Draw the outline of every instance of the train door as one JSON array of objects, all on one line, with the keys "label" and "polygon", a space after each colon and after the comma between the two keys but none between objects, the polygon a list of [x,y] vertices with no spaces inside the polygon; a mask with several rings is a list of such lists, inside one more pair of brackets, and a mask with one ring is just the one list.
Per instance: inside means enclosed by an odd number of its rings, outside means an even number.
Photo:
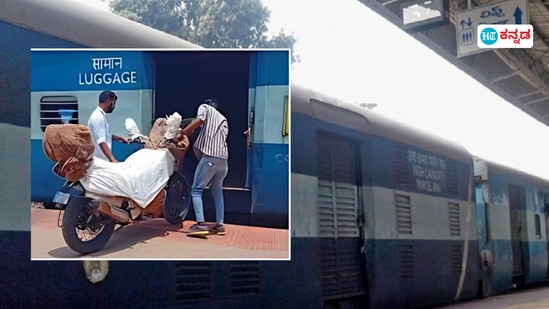
[{"label": "train door", "polygon": [[549,194],[545,193],[544,196],[544,207],[546,223],[546,240],[547,244],[548,262],[547,260],[548,265],[548,269],[547,278],[549,278]]},{"label": "train door", "polygon": [[525,228],[526,228],[525,221],[522,214],[526,208],[525,203],[525,191],[523,187],[513,185],[509,185],[509,204],[510,218],[511,240],[513,264],[513,281],[521,282],[525,275],[523,249],[523,239]]},{"label": "train door", "polygon": [[366,294],[365,281],[365,268],[363,255],[361,249],[363,231],[358,223],[362,215],[359,198],[360,172],[360,163],[359,148],[357,143],[327,134],[319,134],[317,144],[317,161],[318,191],[317,195],[318,227],[320,243],[320,262],[321,270],[323,303],[328,304],[336,304],[342,300]]},{"label": "train door", "polygon": [[[154,53],[156,72],[154,118],[163,117],[177,111],[183,118],[196,117],[197,110],[200,103],[209,98],[217,99],[219,103],[219,109],[229,121],[229,134],[227,140],[229,151],[229,172],[224,181],[225,213],[225,222],[236,224],[246,224],[249,220],[251,192],[245,188],[247,161],[247,152],[246,137],[243,133],[248,127],[247,103],[248,99],[248,72],[249,55],[237,52],[233,53],[226,53],[221,56],[217,52],[159,51]],[[189,182],[193,181],[198,160],[191,150],[185,155],[182,172]],[[209,192],[204,195],[204,207],[207,221],[215,220],[213,201]],[[190,137],[191,143],[195,141],[200,131],[198,128]],[[194,212],[190,211],[188,219],[194,220]]]}]

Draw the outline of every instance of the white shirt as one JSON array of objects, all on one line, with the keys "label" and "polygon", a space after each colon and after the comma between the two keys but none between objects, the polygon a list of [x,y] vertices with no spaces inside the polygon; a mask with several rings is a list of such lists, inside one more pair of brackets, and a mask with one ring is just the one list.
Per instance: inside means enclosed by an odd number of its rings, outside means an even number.
[{"label": "white shirt", "polygon": [[109,161],[109,160],[98,145],[103,142],[106,142],[109,148],[112,152],[112,137],[109,126],[108,120],[104,111],[98,106],[92,113],[90,117],[87,125],[91,133],[95,148],[94,151],[94,156]]},{"label": "white shirt", "polygon": [[[218,111],[213,107],[207,104],[203,104],[198,107],[197,118],[203,121],[202,127],[198,137],[194,145],[195,153],[199,157],[201,157],[201,153],[210,156],[223,159],[228,159],[228,150],[226,141],[228,133],[228,126],[227,119]],[[197,149],[200,153],[196,153]]]}]

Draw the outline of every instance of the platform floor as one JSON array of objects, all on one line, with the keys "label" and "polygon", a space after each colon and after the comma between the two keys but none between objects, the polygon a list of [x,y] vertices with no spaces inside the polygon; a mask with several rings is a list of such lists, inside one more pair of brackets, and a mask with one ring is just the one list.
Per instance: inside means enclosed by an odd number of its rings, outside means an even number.
[{"label": "platform floor", "polygon": [[222,259],[245,260],[255,259],[262,260],[275,259],[279,260],[290,259],[289,250],[290,246],[289,231],[284,229],[274,229],[226,224],[226,236],[211,235],[206,239],[188,237],[183,231],[187,229],[196,222],[190,221],[185,221],[183,227],[171,225],[163,219],[154,219],[146,221],[140,221],[116,231],[103,249],[97,252],[84,256],[68,247],[63,238],[61,230],[57,225],[58,210],[53,210],[33,208],[31,212],[31,259],[36,260],[52,259],[56,260],[65,259],[79,259],[83,260],[96,259],[122,260],[137,259],[216,260]]},{"label": "platform floor", "polygon": [[439,307],[437,308],[452,309],[545,309],[549,308],[549,281],[548,286],[544,286],[521,290],[511,291],[502,295],[498,295],[483,299],[465,302],[460,304],[456,304]]}]

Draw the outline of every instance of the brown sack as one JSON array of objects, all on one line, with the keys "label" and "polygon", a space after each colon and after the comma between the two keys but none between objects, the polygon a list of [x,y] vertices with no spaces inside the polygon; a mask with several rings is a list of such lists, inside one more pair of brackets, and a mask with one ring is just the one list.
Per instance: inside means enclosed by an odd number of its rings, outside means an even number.
[{"label": "brown sack", "polygon": [[93,159],[94,147],[91,134],[89,130],[86,126],[74,124],[52,124],[47,126],[44,133],[43,146],[45,155],[51,160],[59,165],[57,171],[59,175],[69,180],[74,181],[81,179],[89,167]]}]

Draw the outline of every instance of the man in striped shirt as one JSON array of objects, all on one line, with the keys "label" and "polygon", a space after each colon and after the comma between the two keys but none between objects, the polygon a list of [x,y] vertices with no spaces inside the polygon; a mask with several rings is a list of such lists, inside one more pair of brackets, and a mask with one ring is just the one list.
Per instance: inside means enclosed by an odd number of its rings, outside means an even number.
[{"label": "man in striped shirt", "polygon": [[190,135],[197,128],[201,126],[201,130],[198,137],[193,146],[193,150],[199,161],[195,173],[193,184],[191,190],[191,194],[197,223],[190,227],[190,231],[207,231],[208,227],[205,224],[202,196],[203,190],[209,186],[212,193],[216,211],[216,224],[212,227],[211,231],[222,235],[225,234],[225,230],[223,221],[224,217],[224,211],[223,182],[228,172],[228,150],[227,146],[228,124],[227,120],[217,109],[217,102],[211,99],[207,99],[199,106],[196,118],[187,127],[182,130],[181,134]]}]

